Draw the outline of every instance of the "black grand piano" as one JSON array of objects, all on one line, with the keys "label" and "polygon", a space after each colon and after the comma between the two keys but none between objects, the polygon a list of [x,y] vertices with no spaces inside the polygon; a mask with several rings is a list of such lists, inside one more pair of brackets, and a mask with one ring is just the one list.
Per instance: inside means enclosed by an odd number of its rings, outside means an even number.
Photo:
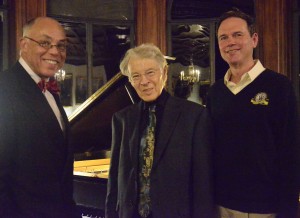
[{"label": "black grand piano", "polygon": [[138,97],[136,93],[126,77],[118,73],[109,81],[82,104],[69,118],[71,129],[70,142],[75,149],[74,176],[74,198],[79,209],[84,216],[97,218],[104,217],[104,210],[107,184],[108,172],[110,160],[111,138],[111,120],[114,113],[138,101]]}]

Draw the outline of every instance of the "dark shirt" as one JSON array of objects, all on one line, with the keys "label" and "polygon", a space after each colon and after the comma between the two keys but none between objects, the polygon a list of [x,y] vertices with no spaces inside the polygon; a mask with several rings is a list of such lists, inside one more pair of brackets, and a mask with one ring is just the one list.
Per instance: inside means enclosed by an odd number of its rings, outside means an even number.
[{"label": "dark shirt", "polygon": [[[155,101],[149,102],[143,102],[142,112],[141,115],[139,131],[140,131],[139,136],[139,140],[140,142],[143,135],[143,133],[149,124],[149,107],[153,105],[156,105],[155,110],[156,121],[155,134],[155,147],[156,147],[160,131],[161,124],[166,101],[170,95],[164,89],[161,94]],[[136,216],[135,214],[134,218],[140,218],[137,211],[136,210]],[[139,152],[140,158],[141,160],[141,149]],[[152,217],[151,213],[147,218],[151,218]],[[154,153],[155,151],[157,149],[154,149]]]},{"label": "dark shirt", "polygon": [[143,132],[149,123],[149,118],[148,120],[149,114],[149,107],[152,105],[156,105],[155,116],[156,114],[156,123],[155,134],[156,142],[159,136],[161,123],[163,115],[165,104],[169,96],[170,96],[169,93],[164,90],[163,90],[161,94],[155,101],[151,102],[143,102],[143,108],[140,126],[140,140]]}]

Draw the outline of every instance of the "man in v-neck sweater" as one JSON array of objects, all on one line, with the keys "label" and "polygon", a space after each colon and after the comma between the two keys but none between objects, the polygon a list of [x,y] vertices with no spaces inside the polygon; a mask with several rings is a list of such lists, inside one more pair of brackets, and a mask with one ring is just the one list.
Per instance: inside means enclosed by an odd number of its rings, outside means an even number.
[{"label": "man in v-neck sweater", "polygon": [[254,218],[295,218],[297,213],[299,190],[299,146],[298,111],[295,94],[290,81],[284,76],[269,69],[264,68],[260,61],[253,59],[253,51],[258,43],[258,36],[254,29],[254,20],[249,16],[236,9],[225,13],[221,16],[217,26],[217,35],[220,52],[222,57],[229,65],[229,69],[223,79],[215,83],[209,91],[207,105],[212,117],[215,131],[216,143],[214,150],[214,171],[216,203],[218,207],[218,218],[224,217],[239,218],[243,217]]}]

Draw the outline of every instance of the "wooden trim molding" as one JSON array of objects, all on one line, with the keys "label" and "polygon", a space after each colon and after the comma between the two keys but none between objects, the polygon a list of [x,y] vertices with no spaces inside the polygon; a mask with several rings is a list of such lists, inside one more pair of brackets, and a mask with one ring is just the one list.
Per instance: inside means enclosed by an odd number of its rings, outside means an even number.
[{"label": "wooden trim molding", "polygon": [[162,52],[166,54],[167,49],[166,40],[166,13],[167,15],[166,6],[166,0],[139,0],[137,2],[136,35],[136,39],[137,45],[144,43],[152,43],[156,45],[160,48]]},{"label": "wooden trim molding", "polygon": [[256,21],[257,25],[257,29],[259,37],[258,54],[259,59],[261,60],[265,67],[269,68],[282,74],[286,75],[291,78],[292,60],[292,17],[291,13],[292,9],[292,0],[265,0],[263,1],[259,0],[255,0]]}]

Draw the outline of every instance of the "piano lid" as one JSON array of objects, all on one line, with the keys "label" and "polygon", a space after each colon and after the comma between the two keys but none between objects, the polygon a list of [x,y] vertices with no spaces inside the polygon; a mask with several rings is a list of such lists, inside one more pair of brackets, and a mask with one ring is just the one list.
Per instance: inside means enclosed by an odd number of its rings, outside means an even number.
[{"label": "piano lid", "polygon": [[107,158],[107,154],[110,150],[111,144],[111,120],[114,113],[138,101],[138,96],[126,77],[119,73],[118,73],[102,87],[91,96],[69,116],[70,126],[70,142],[74,149],[75,155],[75,160],[87,159],[92,158],[90,159],[101,158]]}]

